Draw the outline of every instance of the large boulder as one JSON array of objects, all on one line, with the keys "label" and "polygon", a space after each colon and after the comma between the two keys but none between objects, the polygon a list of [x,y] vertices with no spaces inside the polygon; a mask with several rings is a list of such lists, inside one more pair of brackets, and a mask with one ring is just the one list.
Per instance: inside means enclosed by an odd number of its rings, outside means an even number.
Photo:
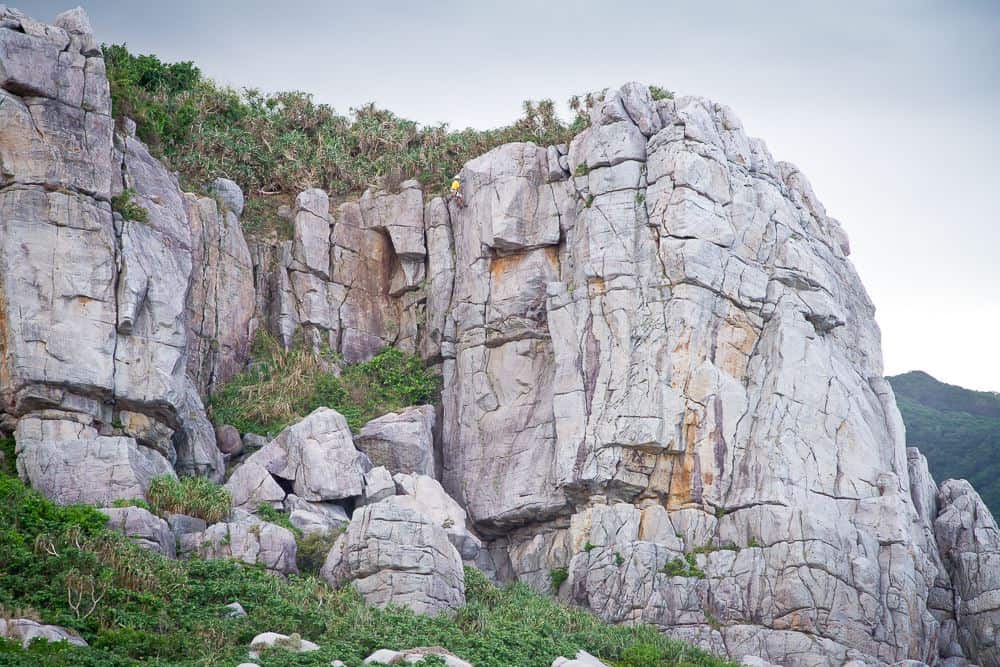
[{"label": "large boulder", "polygon": [[196,555],[206,559],[236,559],[248,564],[262,564],[266,570],[278,574],[298,573],[296,558],[297,548],[294,535],[290,530],[272,523],[263,521],[244,511],[234,510],[233,515],[228,521],[212,524],[203,532],[186,534],[179,536],[180,556]]},{"label": "large boulder", "polygon": [[302,420],[286,428],[266,446],[253,454],[236,470],[227,485],[233,490],[235,504],[244,505],[259,498],[266,502],[285,499],[283,493],[280,498],[271,498],[278,486],[276,481],[268,482],[260,469],[274,478],[289,483],[297,496],[306,501],[334,501],[362,495],[364,474],[371,466],[366,456],[355,448],[349,426],[341,414],[329,408],[318,408]]},{"label": "large boulder", "polygon": [[144,498],[152,479],[159,476],[175,476],[172,466],[158,451],[140,445],[131,437],[99,435],[88,417],[72,413],[31,413],[19,419],[15,436],[17,456],[16,461],[19,474],[46,497],[60,504],[84,503],[107,507],[117,500]]},{"label": "large boulder", "polygon": [[28,648],[35,639],[51,642],[62,642],[81,647],[88,646],[87,642],[74,630],[52,625],[46,625],[30,619],[10,619],[0,618],[0,636],[20,643],[23,648]]},{"label": "large boulder", "polygon": [[406,606],[418,613],[432,615],[455,610],[465,602],[464,574],[461,557],[440,525],[417,511],[386,501],[356,509],[347,531],[339,537],[324,563],[321,574],[332,586],[339,586],[349,582],[369,604],[380,607],[392,604]]},{"label": "large boulder", "polygon": [[108,516],[108,527],[121,532],[142,547],[171,558],[176,556],[176,538],[168,522],[156,516],[147,510],[140,507],[129,506],[101,508],[101,512]]},{"label": "large boulder", "polygon": [[397,494],[385,501],[414,510],[431,519],[444,528],[450,540],[465,560],[475,559],[481,547],[481,541],[469,530],[466,512],[443,488],[434,478],[419,474],[409,475],[398,473],[393,477]]},{"label": "large boulder", "polygon": [[393,473],[410,473],[435,477],[436,473],[433,444],[434,438],[435,411],[432,405],[424,405],[386,414],[368,422],[362,428],[355,440],[357,447],[366,454],[375,466],[383,466]]}]

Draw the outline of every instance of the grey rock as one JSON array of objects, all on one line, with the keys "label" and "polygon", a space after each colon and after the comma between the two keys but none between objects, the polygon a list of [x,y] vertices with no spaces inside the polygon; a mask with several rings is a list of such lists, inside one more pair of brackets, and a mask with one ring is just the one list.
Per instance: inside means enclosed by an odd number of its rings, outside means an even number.
[{"label": "grey rock", "polygon": [[293,494],[289,494],[284,501],[284,508],[287,513],[288,511],[290,522],[305,533],[325,533],[342,529],[351,521],[347,512],[341,505],[327,502],[311,502],[304,500]]},{"label": "grey rock", "polygon": [[255,636],[250,645],[250,657],[255,659],[260,657],[260,652],[268,648],[285,650],[298,653],[317,651],[320,647],[316,644],[310,641],[303,639],[296,634],[290,636],[272,632],[265,632]]},{"label": "grey rock", "polygon": [[455,610],[465,602],[463,562],[443,528],[429,518],[413,510],[385,501],[357,509],[346,533],[340,536],[328,555],[320,575],[335,587],[350,582],[368,603],[378,607],[394,604],[407,606],[417,613],[432,615]]},{"label": "grey rock", "polygon": [[100,436],[93,426],[75,421],[70,413],[52,416],[32,413],[19,419],[15,437],[17,444],[17,466],[19,474],[48,498],[60,504],[87,503],[107,507],[117,500],[143,499],[151,481],[156,476],[175,476],[174,470],[163,456],[154,450],[138,445],[133,438],[117,436]]},{"label": "grey rock", "polygon": [[414,473],[434,477],[436,467],[434,458],[433,435],[435,420],[435,411],[433,406],[425,405],[403,409],[397,413],[389,413],[373,420],[364,425],[355,440],[356,447],[366,454],[375,466],[383,466],[393,473]]},{"label": "grey rock", "polygon": [[224,485],[231,495],[234,507],[240,508],[250,511],[255,511],[260,504],[267,504],[277,508],[283,503],[287,494],[277,481],[265,467],[255,462],[248,460],[236,467]]},{"label": "grey rock", "polygon": [[247,614],[244,608],[238,601],[235,601],[224,606],[228,611],[224,614],[229,618],[245,618]]},{"label": "grey rock", "polygon": [[230,425],[222,425],[215,428],[218,449],[224,454],[229,455],[237,455],[243,451],[244,443],[237,429]]},{"label": "grey rock", "polygon": [[568,659],[564,657],[558,657],[552,662],[552,667],[608,667],[608,666],[586,651],[580,650],[573,659]]},{"label": "grey rock", "polygon": [[217,178],[209,185],[208,190],[221,202],[223,210],[231,212],[238,218],[242,215],[245,201],[243,193],[240,187],[234,181],[224,178]]},{"label": "grey rock", "polygon": [[108,527],[121,532],[142,547],[171,558],[176,556],[175,536],[167,522],[143,508],[131,506],[129,507],[115,507],[101,508],[101,512],[108,516]]},{"label": "grey rock", "polygon": [[261,564],[267,570],[276,574],[296,573],[296,543],[292,531],[272,523],[262,521],[247,513],[235,510],[230,521],[212,524],[204,532],[181,535],[179,539],[180,556],[196,555],[206,559],[236,559],[248,564]]},{"label": "grey rock", "polygon": [[396,484],[389,470],[383,466],[376,466],[364,474],[364,484],[362,504],[372,504],[393,496],[396,494]]},{"label": "grey rock", "polygon": [[449,538],[464,560],[475,560],[482,545],[478,537],[470,531],[467,525],[467,516],[465,510],[452,498],[445,491],[437,480],[429,476],[416,474],[410,475],[399,473],[393,476],[397,494],[384,501],[414,510],[434,521],[444,528]]},{"label": "grey rock", "polygon": [[202,532],[208,528],[207,523],[202,519],[183,514],[175,513],[167,513],[165,518],[170,529],[177,538],[185,534]]},{"label": "grey rock", "polygon": [[380,664],[397,665],[419,663],[429,656],[439,656],[447,667],[472,667],[471,663],[463,660],[449,651],[440,647],[418,647],[411,649],[400,651],[381,649],[366,657],[363,664]]},{"label": "grey rock", "polygon": [[[291,482],[296,495],[307,501],[333,501],[362,495],[363,475],[370,465],[365,456],[355,448],[347,422],[341,414],[329,408],[319,408],[300,421],[286,428],[267,446],[248,457],[236,472],[247,466],[259,466],[273,476]],[[254,480],[263,479],[259,473],[249,476]]]},{"label": "grey rock", "polygon": [[72,645],[83,647],[88,646],[87,642],[74,631],[70,629],[52,625],[45,625],[29,619],[0,619],[0,636],[11,640],[20,642],[21,646],[26,649],[34,640],[39,639],[51,642],[60,642],[64,641]]},{"label": "grey rock", "polygon": [[941,485],[938,499],[941,509],[934,523],[934,528],[940,550],[955,590],[958,640],[964,650],[964,657],[979,665],[1000,665],[1000,589],[996,586],[1000,579],[1000,529],[986,505],[966,480],[947,480]]}]

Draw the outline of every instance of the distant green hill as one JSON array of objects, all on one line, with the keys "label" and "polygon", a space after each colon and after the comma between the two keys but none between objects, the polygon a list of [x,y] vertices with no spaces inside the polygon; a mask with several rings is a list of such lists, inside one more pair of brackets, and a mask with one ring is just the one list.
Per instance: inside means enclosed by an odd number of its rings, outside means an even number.
[{"label": "distant green hill", "polygon": [[965,478],[971,482],[995,516],[1000,516],[1000,394],[993,392],[979,392],[940,382],[925,372],[915,371],[887,378],[893,387],[906,428],[908,445],[917,447],[925,455],[934,478],[939,482],[949,478]]}]

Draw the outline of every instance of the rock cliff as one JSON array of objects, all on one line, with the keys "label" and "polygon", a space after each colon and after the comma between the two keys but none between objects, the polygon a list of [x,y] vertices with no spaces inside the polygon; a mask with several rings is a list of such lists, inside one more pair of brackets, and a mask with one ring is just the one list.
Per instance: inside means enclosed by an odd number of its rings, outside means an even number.
[{"label": "rock cliff", "polygon": [[[874,308],[848,257],[851,251],[841,224],[827,214],[802,173],[747,135],[731,109],[695,96],[653,101],[648,88],[627,83],[591,110],[591,125],[566,146],[505,145],[465,164],[457,196],[426,198],[418,182],[334,206],[321,189],[304,190],[295,200],[293,240],[244,239],[239,220],[244,198],[235,184],[220,178],[204,194],[182,193],[175,176],[135,136],[134,125],[113,121],[103,61],[82,9],[61,14],[53,26],[0,6],[0,406],[5,430],[15,430],[20,475],[57,501],[105,504],[142,495],[154,475],[198,474],[222,481],[224,465],[203,402],[243,365],[258,324],[289,345],[298,340],[339,351],[349,363],[367,359],[389,344],[420,354],[443,377],[442,402],[436,417],[427,409],[367,426],[358,443],[401,477],[360,464],[347,428],[292,427],[233,474],[230,485],[252,511],[259,502],[289,505],[281,480],[308,502],[370,503],[359,510],[326,564],[330,578],[372,581],[380,605],[419,590],[419,602],[431,610],[454,607],[462,589],[458,551],[497,580],[520,579],[544,591],[562,579],[557,595],[614,623],[651,623],[662,631],[737,658],[751,654],[782,665],[890,664],[904,662],[999,665],[997,626],[1000,624],[1000,532],[976,492],[966,482],[945,482],[939,489],[916,450],[908,451],[891,388],[884,379]],[[419,534],[422,549],[437,555],[418,574],[432,582],[439,559],[448,584],[430,592],[393,571],[407,569],[405,552],[380,572],[369,569],[368,549]],[[414,501],[374,501],[376,470]],[[435,501],[418,502],[415,482],[426,479]],[[277,571],[294,568],[280,539]],[[142,216],[113,203],[128,200],[146,210]]]}]

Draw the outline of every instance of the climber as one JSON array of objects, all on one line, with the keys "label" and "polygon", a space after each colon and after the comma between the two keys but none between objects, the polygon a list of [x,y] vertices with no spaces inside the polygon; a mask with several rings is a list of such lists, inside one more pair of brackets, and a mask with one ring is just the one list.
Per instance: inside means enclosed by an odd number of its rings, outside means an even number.
[{"label": "climber", "polygon": [[464,196],[461,190],[461,182],[458,176],[455,176],[452,181],[450,188],[450,193],[458,206],[463,207],[465,206]]}]

